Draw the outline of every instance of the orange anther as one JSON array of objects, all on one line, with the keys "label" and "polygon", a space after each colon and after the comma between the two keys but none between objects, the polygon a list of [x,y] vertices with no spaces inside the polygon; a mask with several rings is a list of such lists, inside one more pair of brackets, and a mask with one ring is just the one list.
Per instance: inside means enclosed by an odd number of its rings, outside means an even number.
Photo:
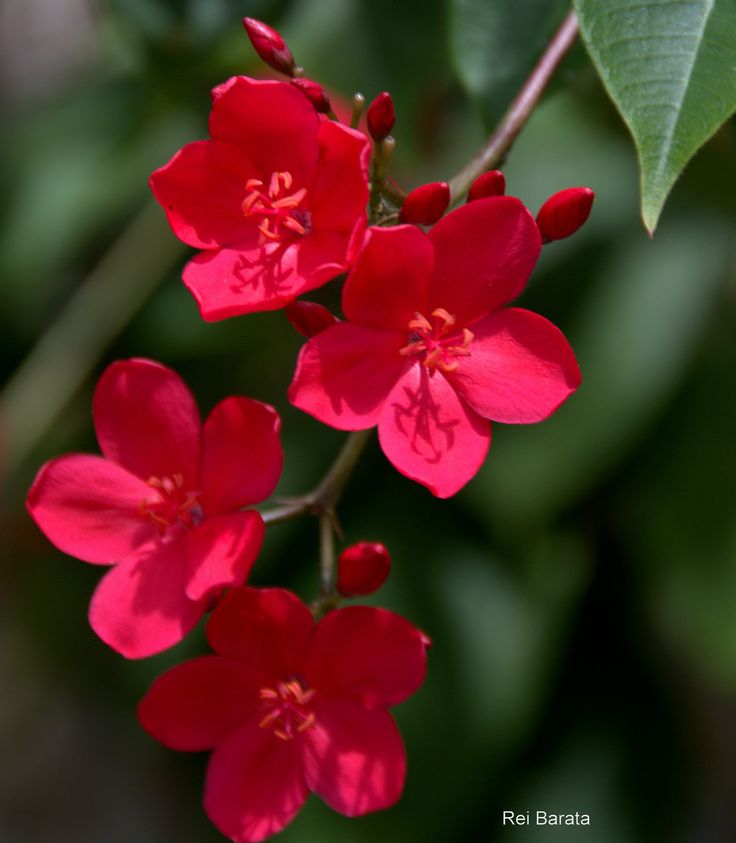
[{"label": "orange anther", "polygon": [[316,717],[314,712],[310,712],[306,717],[297,727],[297,731],[301,732],[305,731],[310,728],[314,725],[316,721]]},{"label": "orange anther", "polygon": [[403,356],[408,356],[419,353],[426,350],[427,347],[425,343],[421,341],[416,341],[408,344],[399,350],[399,354]]},{"label": "orange anther", "polygon": [[415,311],[415,318],[408,323],[408,328],[411,330],[430,332],[432,331],[432,324],[421,314]]}]

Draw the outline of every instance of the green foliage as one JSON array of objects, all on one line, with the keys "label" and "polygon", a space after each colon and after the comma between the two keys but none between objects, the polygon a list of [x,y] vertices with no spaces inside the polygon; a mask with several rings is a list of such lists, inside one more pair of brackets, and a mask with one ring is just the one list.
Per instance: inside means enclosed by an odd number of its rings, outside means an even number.
[{"label": "green foliage", "polygon": [[[406,790],[398,807],[358,820],[341,817],[313,799],[282,840],[297,843],[515,843],[569,837],[539,828],[502,828],[503,809],[591,812],[593,828],[570,831],[569,838],[608,843],[696,839],[719,794],[730,795],[736,771],[733,751],[712,752],[736,717],[736,449],[734,285],[730,270],[736,206],[727,180],[736,156],[725,133],[709,144],[685,176],[654,244],[646,241],[637,221],[634,151],[591,73],[541,102],[504,165],[509,189],[535,212],[548,195],[569,185],[590,185],[597,197],[590,220],[574,239],[548,245],[519,304],[548,316],[571,338],[583,373],[583,386],[557,416],[537,426],[494,426],[488,465],[458,497],[442,502],[392,469],[374,441],[349,485],[339,513],[348,541],[383,540],[395,558],[391,578],[372,601],[403,614],[432,636],[427,684],[396,712],[410,761]],[[140,270],[161,252],[181,249],[156,207],[154,223],[119,243],[150,199],[146,178],[182,144],[205,135],[209,88],[230,73],[259,71],[238,21],[243,14],[259,15],[282,31],[310,74],[343,92],[391,90],[398,102],[396,180],[449,177],[480,145],[485,129],[455,93],[441,28],[447,23],[441,2],[345,0],[117,0],[99,5],[99,54],[85,73],[56,88],[47,73],[43,97],[8,108],[3,133],[0,344],[4,377],[9,377],[90,273],[100,273],[108,291],[37,380],[27,428],[41,419],[48,431],[10,473],[7,464],[0,527],[0,661],[9,691],[0,706],[5,772],[0,774],[0,839],[38,843],[217,843],[223,839],[200,808],[205,756],[173,753],[151,741],[136,724],[135,707],[153,677],[177,661],[206,651],[201,628],[175,652],[125,665],[94,636],[86,622],[87,604],[101,571],[57,553],[34,528],[23,509],[24,494],[39,463],[63,452],[96,450],[89,404],[96,375],[110,360],[138,355],[159,359],[182,373],[205,411],[228,394],[246,394],[275,404],[282,416],[286,471],[277,494],[298,495],[317,481],[345,438],[288,405],[285,395],[301,341],[280,312],[204,324],[180,280],[180,264],[145,279]],[[551,0],[453,0],[448,8],[454,69],[491,119],[501,114],[567,8]],[[270,527],[253,583],[294,587],[308,599],[317,591],[317,525],[308,519]],[[91,373],[76,371],[59,416],[48,413],[59,362],[79,360]],[[123,333],[88,351],[99,325],[122,312]],[[736,840],[728,804],[709,840]],[[338,283],[308,296],[339,308]],[[660,8],[672,20],[693,3],[668,3]],[[597,0],[598,11],[626,2]],[[147,300],[130,305],[149,281]]]},{"label": "green foliage", "polygon": [[450,0],[451,55],[460,80],[471,95],[476,98],[489,125],[494,125],[503,114],[569,8],[566,0]]},{"label": "green foliage", "polygon": [[638,150],[641,172],[642,219],[650,234],[654,231],[664,203],[674,183],[693,155],[736,110],[736,5],[730,0],[620,0],[610,4],[594,0],[574,0],[582,36],[606,88],[630,130]]}]

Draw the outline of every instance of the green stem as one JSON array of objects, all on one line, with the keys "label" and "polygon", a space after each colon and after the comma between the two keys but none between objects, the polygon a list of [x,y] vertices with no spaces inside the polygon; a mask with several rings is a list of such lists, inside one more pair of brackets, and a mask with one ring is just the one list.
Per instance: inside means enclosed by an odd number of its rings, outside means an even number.
[{"label": "green stem", "polygon": [[339,597],[335,589],[335,560],[334,537],[341,534],[336,515],[336,506],[353,471],[371,437],[372,429],[351,433],[320,483],[309,493],[285,502],[280,506],[262,513],[265,524],[279,523],[308,514],[316,515],[319,520],[320,544],[320,593],[312,607],[314,614],[318,615],[338,605]]},{"label": "green stem", "polygon": [[537,64],[504,115],[498,126],[475,157],[464,166],[450,181],[451,203],[455,204],[469,189],[476,178],[484,172],[499,164],[510,148],[532,113],[549,81],[560,63],[573,44],[578,34],[578,24],[575,12],[571,10],[555,33]]},{"label": "green stem", "polygon": [[347,438],[341,450],[323,478],[312,491],[304,495],[285,501],[279,506],[261,513],[265,524],[279,523],[297,518],[306,514],[313,514],[319,517],[329,514],[334,530],[334,510],[357,463],[371,437],[372,430],[352,432]]},{"label": "green stem", "polygon": [[334,526],[332,513],[326,512],[321,515],[319,520],[320,530],[320,573],[321,595],[332,595],[334,592],[334,577],[335,561],[334,538]]}]

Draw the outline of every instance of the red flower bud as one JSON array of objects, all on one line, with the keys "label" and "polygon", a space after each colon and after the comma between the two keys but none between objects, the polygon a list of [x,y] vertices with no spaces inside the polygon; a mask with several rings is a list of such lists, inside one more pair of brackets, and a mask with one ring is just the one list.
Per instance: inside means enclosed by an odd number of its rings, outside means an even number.
[{"label": "red flower bud", "polygon": [[291,79],[291,84],[299,89],[310,101],[318,113],[329,113],[332,109],[330,100],[324,88],[318,82],[304,78]]},{"label": "red flower bud", "polygon": [[399,218],[400,222],[405,222],[423,225],[431,225],[438,221],[450,203],[450,194],[449,185],[445,182],[437,182],[423,185],[410,192],[406,198],[401,208]]},{"label": "red flower bud", "polygon": [[505,178],[502,172],[498,170],[494,170],[482,174],[475,180],[469,190],[467,200],[468,202],[483,198],[505,195]]},{"label": "red flower bud", "polygon": [[288,305],[285,309],[287,317],[294,328],[304,337],[310,338],[340,321],[327,308],[318,303],[304,300],[297,300]]},{"label": "red flower bud", "polygon": [[383,544],[375,542],[358,542],[342,551],[338,560],[338,569],[337,590],[342,596],[349,597],[371,594],[377,590],[387,578],[390,568],[391,560],[387,549]]},{"label": "red flower bud", "polygon": [[280,34],[274,29],[266,24],[253,18],[247,17],[243,19],[244,28],[255,50],[261,59],[273,69],[288,76],[294,76],[295,64],[294,57]]},{"label": "red flower bud", "polygon": [[389,93],[384,91],[375,98],[368,108],[366,116],[368,131],[375,142],[381,142],[390,134],[395,122],[395,111],[392,98]]},{"label": "red flower bud", "polygon": [[583,225],[589,215],[595,195],[591,189],[586,187],[574,187],[560,191],[549,198],[543,205],[539,211],[536,220],[544,242],[548,242],[569,237]]}]

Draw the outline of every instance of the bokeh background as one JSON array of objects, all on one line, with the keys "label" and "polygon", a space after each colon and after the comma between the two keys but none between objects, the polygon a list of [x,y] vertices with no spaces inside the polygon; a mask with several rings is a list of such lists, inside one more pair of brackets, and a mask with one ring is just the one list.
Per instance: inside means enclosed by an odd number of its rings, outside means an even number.
[{"label": "bokeh background", "polygon": [[[736,839],[736,290],[734,237],[736,160],[731,123],[700,153],[676,187],[652,242],[638,221],[637,170],[632,144],[578,45],[504,165],[509,188],[535,211],[549,194],[568,185],[589,185],[598,195],[590,222],[572,240],[547,246],[521,304],[549,316],[572,340],[584,374],[583,388],[550,421],[531,427],[495,426],[491,456],[481,473],[456,497],[444,503],[393,471],[374,443],[350,485],[340,511],[348,539],[384,540],[395,556],[392,578],[375,600],[407,616],[434,637],[429,676],[423,691],[396,711],[408,748],[410,771],[403,801],[388,812],[354,822],[332,813],[314,798],[282,838],[286,843],[430,843],[563,840],[725,843]],[[0,5],[0,97],[3,116],[0,222],[0,465],[2,473],[0,540],[0,842],[12,843],[215,843],[221,838],[199,807],[206,756],[173,753],[154,743],[136,724],[135,705],[163,669],[205,649],[201,628],[172,652],[130,664],[97,641],[86,623],[86,607],[100,571],[56,552],[34,527],[22,507],[25,493],[40,463],[63,452],[96,450],[89,406],[96,377],[111,360],[132,356],[153,357],[181,371],[206,411],[226,394],[244,393],[273,403],[283,415],[286,464],[280,495],[304,492],[319,478],[344,438],[291,408],[285,398],[300,340],[280,312],[205,325],[178,277],[188,251],[172,236],[147,190],[147,175],[189,140],[205,137],[210,87],[234,73],[262,73],[239,24],[244,14],[278,25],[307,70],[338,94],[393,92],[398,113],[395,175],[405,187],[450,176],[479,144],[507,101],[509,48],[525,25],[508,0],[490,5],[507,13],[507,28],[480,55],[499,79],[481,100],[472,94],[484,81],[458,59],[458,32],[471,30],[485,3],[461,0],[5,0]],[[308,520],[271,527],[253,582],[288,585],[309,599],[317,589],[317,525]],[[502,828],[501,811],[589,812],[591,828]],[[549,32],[559,17],[558,4],[526,0],[531,10]],[[337,284],[314,297],[337,305]]]}]

